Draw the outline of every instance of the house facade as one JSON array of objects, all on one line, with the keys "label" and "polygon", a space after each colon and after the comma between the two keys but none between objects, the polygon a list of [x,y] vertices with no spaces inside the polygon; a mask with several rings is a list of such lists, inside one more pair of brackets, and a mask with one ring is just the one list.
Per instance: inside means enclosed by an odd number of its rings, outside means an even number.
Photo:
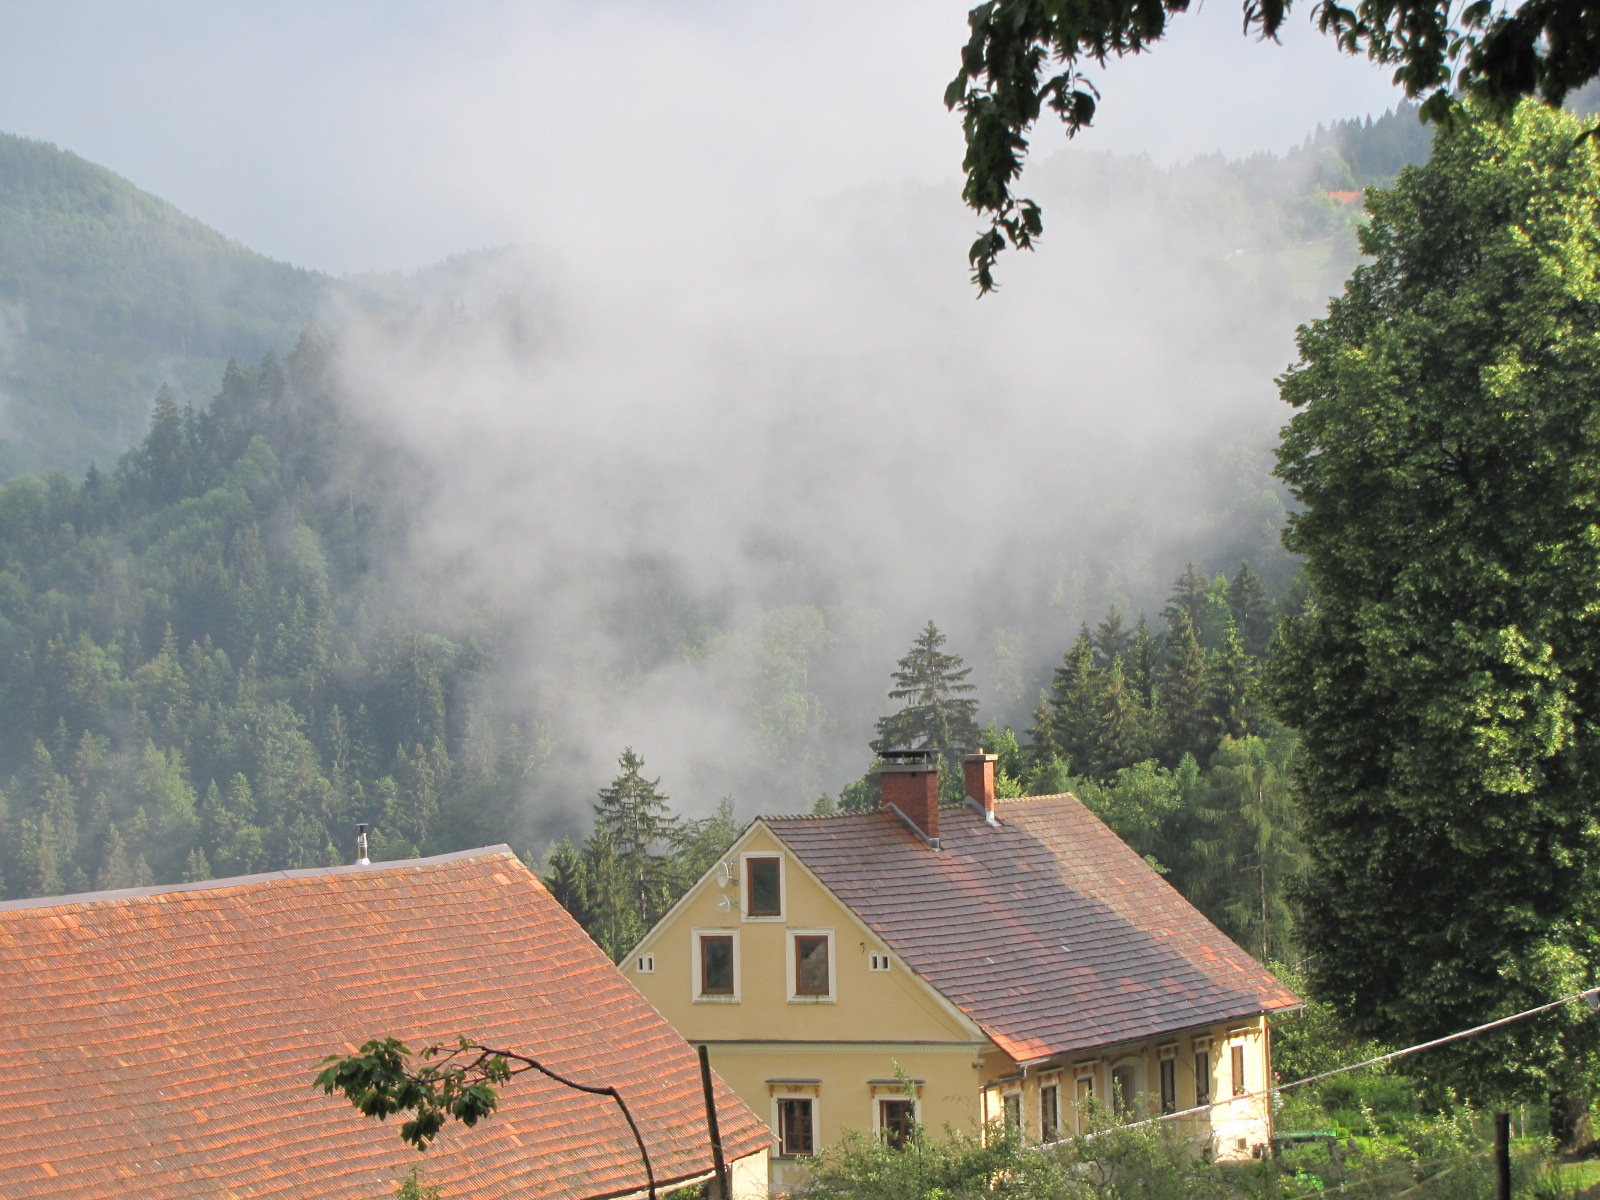
[{"label": "house facade", "polygon": [[[447,1196],[596,1200],[644,1195],[647,1177],[637,1143],[612,1098],[576,1092],[530,1071],[502,1084],[500,1110],[471,1129],[448,1125],[423,1160],[398,1137],[397,1121],[368,1120],[340,1096],[324,1096],[311,1082],[325,1056],[351,1054],[369,1039],[397,1036],[414,1050],[460,1037],[533,1057],[570,1080],[619,1090],[639,1127],[660,1192],[710,1179],[715,1164],[698,1055],[636,991],[512,853],[500,846],[426,859],[270,874],[171,886],[0,903],[0,1154],[0,1195],[11,1200],[361,1200],[390,1195],[399,1176],[419,1162]],[[734,1200],[765,1196],[767,1127],[721,1082],[713,1082],[714,1102]]]},{"label": "house facade", "polygon": [[806,1158],[852,1129],[897,1141],[913,1123],[974,1131],[996,1121],[1014,1122],[1033,1140],[1048,1141],[1077,1131],[1090,1098],[1132,1116],[1204,1110],[1174,1119],[1185,1134],[1220,1158],[1250,1156],[1270,1144],[1268,1016],[1297,1006],[1297,999],[1189,904],[1070,794],[995,801],[993,755],[977,754],[966,760],[968,805],[940,810],[935,763],[913,754],[882,769],[882,809],[837,817],[759,818],[624,960],[623,971],[688,1040],[707,1045],[721,1075],[774,1132],[769,1177],[780,1192],[803,1178]]}]

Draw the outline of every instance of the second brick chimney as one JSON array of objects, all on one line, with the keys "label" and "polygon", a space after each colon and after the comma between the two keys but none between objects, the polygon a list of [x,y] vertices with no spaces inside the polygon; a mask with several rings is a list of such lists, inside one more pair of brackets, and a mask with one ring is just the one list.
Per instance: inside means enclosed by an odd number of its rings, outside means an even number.
[{"label": "second brick chimney", "polygon": [[937,754],[932,751],[885,751],[879,773],[882,807],[896,811],[933,849],[939,849],[939,787]]},{"label": "second brick chimney", "polygon": [[965,792],[968,800],[981,810],[987,822],[992,825],[997,823],[995,812],[997,755],[984,753],[981,749],[975,753],[963,756]]}]

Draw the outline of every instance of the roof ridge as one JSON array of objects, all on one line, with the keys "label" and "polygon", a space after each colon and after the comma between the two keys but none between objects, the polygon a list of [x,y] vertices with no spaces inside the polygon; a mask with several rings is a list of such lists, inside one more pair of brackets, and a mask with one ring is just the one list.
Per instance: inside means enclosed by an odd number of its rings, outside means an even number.
[{"label": "roof ridge", "polygon": [[347,864],[334,867],[291,869],[224,878],[71,894],[0,901],[0,912],[59,907],[70,907],[109,900],[136,899],[180,892],[199,891],[241,886],[270,881],[362,873],[435,865],[473,858],[515,854],[507,844],[499,844],[416,859],[379,861],[367,864]]}]

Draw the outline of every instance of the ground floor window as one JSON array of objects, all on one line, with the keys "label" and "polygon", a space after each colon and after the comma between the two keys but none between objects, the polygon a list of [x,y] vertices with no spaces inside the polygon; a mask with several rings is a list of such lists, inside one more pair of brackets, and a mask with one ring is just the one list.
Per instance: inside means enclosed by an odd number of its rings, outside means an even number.
[{"label": "ground floor window", "polygon": [[1112,1070],[1112,1102],[1115,1113],[1124,1115],[1131,1114],[1134,1108],[1136,1084],[1134,1067],[1130,1066],[1119,1066]]},{"label": "ground floor window", "polygon": [[1162,1113],[1169,1114],[1176,1111],[1176,1060],[1172,1058],[1161,1059],[1159,1066],[1160,1103]]},{"label": "ground floor window", "polygon": [[1203,1050],[1195,1052],[1194,1059],[1195,1085],[1195,1107],[1207,1106],[1211,1101],[1211,1068],[1209,1051]]},{"label": "ground floor window", "polygon": [[1246,1093],[1245,1064],[1245,1046],[1241,1043],[1236,1043],[1230,1046],[1232,1095],[1241,1096]]},{"label": "ground floor window", "polygon": [[1040,1134],[1042,1142],[1052,1142],[1058,1140],[1060,1131],[1059,1116],[1059,1092],[1056,1084],[1047,1084],[1040,1087]]},{"label": "ground floor window", "polygon": [[895,1149],[902,1149],[910,1138],[915,1122],[915,1102],[907,1099],[878,1099],[879,1129],[886,1144]]},{"label": "ground floor window", "polygon": [[808,1156],[815,1153],[814,1114],[813,1100],[809,1097],[782,1097],[777,1100],[779,1154],[786,1157]]},{"label": "ground floor window", "polygon": [[1021,1125],[1021,1092],[1009,1092],[1002,1095],[1002,1107],[1003,1123],[1008,1131],[1020,1129]]}]

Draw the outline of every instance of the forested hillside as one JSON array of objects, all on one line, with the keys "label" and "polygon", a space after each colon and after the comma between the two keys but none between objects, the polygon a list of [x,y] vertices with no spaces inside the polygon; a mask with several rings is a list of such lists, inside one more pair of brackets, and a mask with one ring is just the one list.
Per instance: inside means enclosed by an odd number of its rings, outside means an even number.
[{"label": "forested hillside", "polygon": [[256,369],[229,367],[215,402],[197,413],[160,394],[147,437],[110,472],[92,471],[75,486],[63,474],[16,480],[0,491],[0,756],[0,866],[7,896],[45,894],[349,861],[356,820],[374,823],[373,858],[398,857],[520,837],[519,782],[540,752],[532,732],[501,721],[479,694],[488,652],[472,638],[452,639],[396,610],[372,584],[374,566],[404,537],[403,518],[353,467],[363,457],[348,437],[322,379],[322,347],[308,339],[282,364],[270,356]]},{"label": "forested hillside", "polygon": [[286,352],[312,320],[333,282],[323,275],[265,259],[103,168],[42,142],[0,134],[0,477],[57,467],[80,473],[91,460],[109,465],[144,429],[151,398],[163,381],[172,384],[180,399],[204,403],[229,358],[255,362],[269,351]]}]

